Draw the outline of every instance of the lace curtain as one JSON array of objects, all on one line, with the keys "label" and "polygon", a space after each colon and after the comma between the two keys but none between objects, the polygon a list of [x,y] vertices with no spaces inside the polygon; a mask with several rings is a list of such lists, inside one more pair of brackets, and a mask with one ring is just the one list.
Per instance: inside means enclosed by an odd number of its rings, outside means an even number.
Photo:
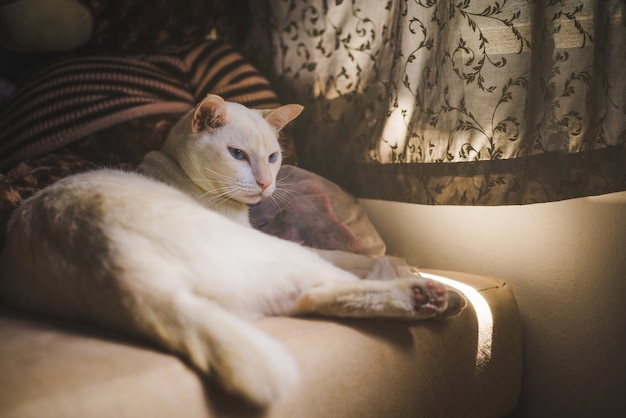
[{"label": "lace curtain", "polygon": [[295,128],[298,156],[302,166],[324,175],[360,197],[430,204],[504,205],[553,201],[626,189],[626,25],[623,1],[555,0],[536,1],[436,0],[270,0],[249,2],[255,26],[249,31],[246,51],[272,79],[283,100],[303,103],[306,109]]}]

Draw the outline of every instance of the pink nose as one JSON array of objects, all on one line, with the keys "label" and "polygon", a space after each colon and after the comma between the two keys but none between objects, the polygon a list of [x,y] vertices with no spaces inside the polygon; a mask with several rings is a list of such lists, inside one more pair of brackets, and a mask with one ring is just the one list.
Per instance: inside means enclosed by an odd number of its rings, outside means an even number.
[{"label": "pink nose", "polygon": [[266,181],[262,179],[257,179],[257,183],[261,188],[263,191],[267,189],[270,186],[271,182]]}]

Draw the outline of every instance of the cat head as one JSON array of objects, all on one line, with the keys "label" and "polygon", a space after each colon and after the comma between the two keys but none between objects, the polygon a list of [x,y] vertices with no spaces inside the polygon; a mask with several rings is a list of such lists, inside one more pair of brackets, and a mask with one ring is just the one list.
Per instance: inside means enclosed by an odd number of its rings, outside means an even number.
[{"label": "cat head", "polygon": [[276,186],[276,175],[281,165],[282,157],[278,136],[281,129],[300,114],[303,106],[292,104],[269,110],[260,110],[250,109],[242,105],[225,101],[217,95],[208,95],[196,108],[187,114],[172,130],[162,151],[177,161],[190,180],[202,189],[207,191],[206,199],[215,199],[217,204],[229,199],[245,204],[253,204],[272,194]]}]

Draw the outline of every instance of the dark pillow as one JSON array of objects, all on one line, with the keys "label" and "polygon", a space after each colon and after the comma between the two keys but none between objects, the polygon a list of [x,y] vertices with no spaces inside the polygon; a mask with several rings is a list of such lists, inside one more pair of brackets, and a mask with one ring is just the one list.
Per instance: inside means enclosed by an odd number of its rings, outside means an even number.
[{"label": "dark pillow", "polygon": [[277,177],[277,189],[272,198],[266,199],[251,207],[251,222],[255,228],[270,234],[314,248],[330,250],[341,250],[376,257],[385,255],[385,244],[359,204],[357,199],[344,191],[337,185],[315,174],[294,166],[286,165],[281,168]]}]

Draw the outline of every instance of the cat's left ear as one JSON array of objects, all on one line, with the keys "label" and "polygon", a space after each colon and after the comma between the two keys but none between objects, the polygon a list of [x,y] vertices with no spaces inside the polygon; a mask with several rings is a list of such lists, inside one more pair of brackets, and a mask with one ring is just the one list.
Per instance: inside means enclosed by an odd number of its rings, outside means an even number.
[{"label": "cat's left ear", "polygon": [[301,113],[304,108],[303,106],[296,104],[288,104],[275,109],[264,111],[263,115],[266,121],[278,132],[285,126],[294,119]]},{"label": "cat's left ear", "polygon": [[227,113],[227,109],[226,104],[223,98],[217,95],[210,94],[199,104],[198,104],[194,112],[192,122],[192,133],[199,133],[220,128],[226,123]]}]

